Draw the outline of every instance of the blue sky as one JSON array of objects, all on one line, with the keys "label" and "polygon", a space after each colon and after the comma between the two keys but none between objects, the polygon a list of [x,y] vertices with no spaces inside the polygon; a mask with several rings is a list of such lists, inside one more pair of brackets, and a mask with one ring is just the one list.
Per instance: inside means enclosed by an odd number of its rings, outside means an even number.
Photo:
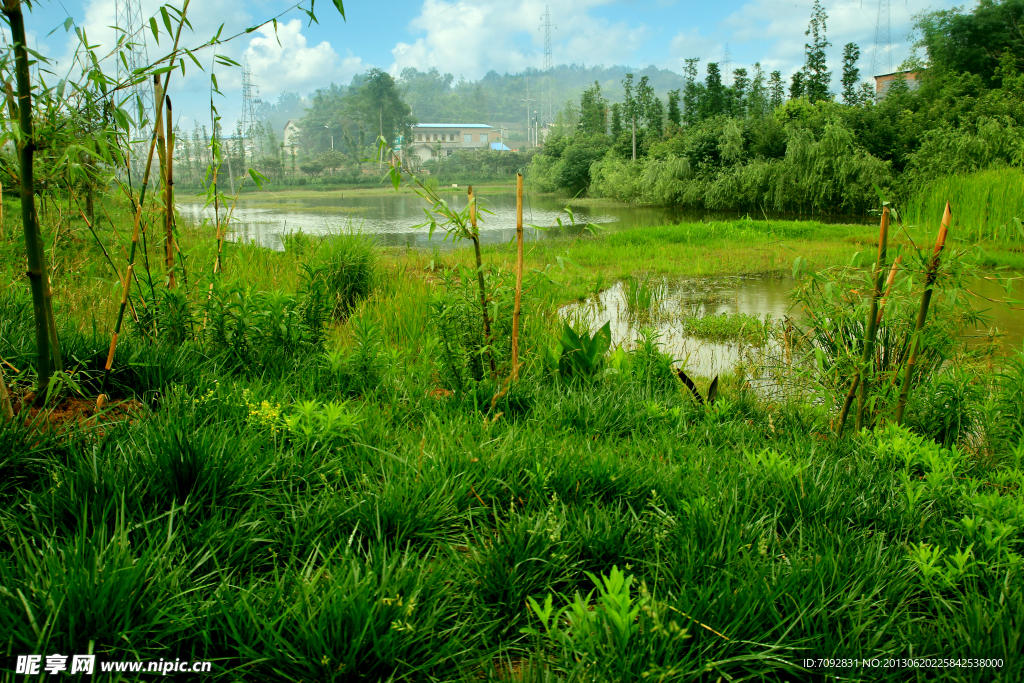
[{"label": "blue sky", "polygon": [[[700,57],[703,63],[723,60],[727,44],[734,68],[760,62],[767,71],[780,69],[786,77],[801,66],[811,2],[758,0],[706,2],[673,0],[404,0],[345,2],[347,21],[342,19],[329,0],[318,0],[316,10],[320,23],[310,26],[303,13],[294,9],[279,19],[277,37],[269,27],[219,48],[237,61],[247,55],[262,97],[273,100],[283,91],[295,91],[304,95],[331,82],[348,83],[353,75],[376,66],[397,74],[405,67],[430,68],[475,80],[490,70],[514,72],[543,65],[543,32],[539,28],[546,5],[550,8],[555,63],[652,65],[680,71],[686,57]],[[63,30],[63,21],[70,15],[94,43],[112,45],[115,0],[36,0],[34,10],[27,19],[30,37],[44,54],[57,61],[57,72],[67,68],[76,41]],[[224,23],[226,36],[287,9],[294,3],[281,0],[193,0],[188,13],[196,31],[183,39],[189,45],[201,44]],[[838,73],[842,45],[852,40],[862,47],[862,74],[869,72],[879,5],[858,0],[827,0],[828,36],[833,44],[829,65]],[[894,66],[910,55],[908,38],[914,13],[953,6],[948,0],[892,0],[890,11],[890,46]],[[183,124],[190,128],[191,116],[208,121],[209,77],[190,65],[186,78],[175,77],[171,87]],[[225,121],[239,115],[239,71],[218,67],[218,81],[227,98],[217,102]],[[160,0],[142,0],[143,14],[148,17],[159,9]],[[150,39],[149,57],[160,55],[167,42],[158,47]],[[208,52],[203,62],[208,69],[212,55]]]}]

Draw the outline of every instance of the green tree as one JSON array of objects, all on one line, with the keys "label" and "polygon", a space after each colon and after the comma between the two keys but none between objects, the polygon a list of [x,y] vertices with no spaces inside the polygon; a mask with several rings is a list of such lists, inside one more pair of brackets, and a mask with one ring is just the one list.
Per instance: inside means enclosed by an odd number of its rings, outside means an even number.
[{"label": "green tree", "polygon": [[842,92],[843,102],[848,105],[852,106],[860,103],[860,95],[857,90],[860,79],[860,73],[857,63],[860,57],[860,49],[855,43],[849,42],[844,46],[843,61]]},{"label": "green tree", "polygon": [[797,99],[805,96],[805,88],[804,71],[798,71],[792,74],[790,88],[790,99]]},{"label": "green tree", "polygon": [[765,74],[759,62],[754,64],[754,70],[753,75],[750,81],[750,87],[747,110],[749,115],[756,117],[764,116],[767,111],[768,105],[768,98],[765,86]]},{"label": "green tree", "polygon": [[417,118],[412,116],[410,107],[403,99],[392,76],[378,67],[367,72],[363,85],[348,99],[347,108],[353,118],[363,124],[363,128],[371,133],[374,137],[378,135],[384,138],[389,146],[394,144],[398,135],[409,136]]},{"label": "green tree", "polygon": [[669,91],[668,95],[667,118],[670,123],[677,127],[678,127],[682,124],[680,105],[680,89],[676,89]]},{"label": "green tree", "polygon": [[683,109],[683,120],[689,125],[695,124],[700,118],[700,106],[702,98],[701,85],[697,82],[699,58],[686,58],[684,72],[684,83],[682,99]]},{"label": "green tree", "polygon": [[632,150],[631,159],[636,160],[636,125],[637,119],[640,114],[639,108],[639,104],[634,96],[633,74],[628,72],[622,82],[625,101],[623,105],[623,111],[625,115],[625,119],[630,127],[632,138]]},{"label": "green tree", "polygon": [[731,110],[734,115],[739,116],[745,116],[747,104],[747,92],[750,85],[750,81],[746,68],[738,68],[733,71],[733,84],[732,88],[733,100],[731,104]]},{"label": "green tree", "polygon": [[592,87],[588,88],[581,97],[580,104],[580,110],[579,131],[586,135],[605,134],[607,126],[607,115],[608,103],[602,94],[600,85],[596,80]]},{"label": "green tree", "polygon": [[611,106],[611,117],[610,130],[612,138],[616,138],[623,132],[622,115],[622,105],[619,103],[613,103]]},{"label": "green tree", "polygon": [[345,155],[337,150],[330,149],[322,152],[315,157],[315,162],[323,167],[323,169],[329,170],[332,175],[337,168],[341,167],[344,163],[346,159]]},{"label": "green tree", "polygon": [[705,81],[705,87],[706,91],[703,100],[701,108],[702,118],[706,118],[725,113],[726,105],[726,94],[722,82],[721,75],[718,63],[709,63],[707,67],[707,73]]},{"label": "green tree", "polygon": [[769,99],[769,105],[772,111],[781,106],[785,98],[785,85],[779,70],[771,72],[768,83]]},{"label": "green tree", "polygon": [[831,45],[826,36],[826,27],[827,15],[819,0],[815,0],[809,25],[805,35],[811,37],[811,43],[805,45],[805,64],[806,80],[805,91],[808,98],[812,103],[823,100],[832,99],[832,94],[828,91],[831,80],[831,72],[827,69],[826,58],[826,51]]},{"label": "green tree", "polygon": [[925,48],[932,68],[938,73],[969,73],[979,76],[989,88],[999,83],[998,69],[1004,53],[1019,63],[1024,59],[1024,0],[979,0],[978,4],[966,14],[962,5],[952,9],[927,12],[917,16],[915,25],[921,37],[916,46]]},{"label": "green tree", "polygon": [[648,76],[643,75],[637,85],[636,95],[639,117],[643,122],[645,128],[659,137],[663,134],[664,126],[664,108],[663,104],[656,94]]}]

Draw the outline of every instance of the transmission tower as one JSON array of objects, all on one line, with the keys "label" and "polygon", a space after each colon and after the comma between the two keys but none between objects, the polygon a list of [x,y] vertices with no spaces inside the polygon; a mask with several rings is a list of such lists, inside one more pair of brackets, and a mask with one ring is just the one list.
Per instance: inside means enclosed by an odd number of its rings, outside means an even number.
[{"label": "transmission tower", "polygon": [[547,87],[547,91],[542,108],[546,121],[549,122],[553,117],[553,103],[551,95],[551,72],[553,68],[553,56],[550,14],[548,5],[545,5],[545,13],[540,17],[543,21],[540,28],[544,29],[544,55],[543,70],[546,74]]},{"label": "transmission tower", "polygon": [[550,19],[549,6],[545,5],[545,13],[541,17],[544,23],[540,26],[545,30],[544,41],[544,58],[543,71],[550,71],[553,67],[551,25]]},{"label": "transmission tower", "polygon": [[724,86],[731,86],[733,82],[732,77],[732,69],[731,71],[732,58],[728,43],[726,42],[724,56],[722,62],[722,81]]},{"label": "transmission tower", "polygon": [[[119,81],[126,82],[138,77],[133,75],[135,71],[149,65],[141,7],[141,0],[116,0],[115,15],[115,24],[124,42],[121,51],[124,59],[117,59],[117,73]],[[138,169],[143,161],[144,149],[152,130],[152,125],[155,120],[153,86],[148,80],[143,79],[128,89],[131,101],[127,109],[133,120],[133,128],[128,132],[132,142],[130,155],[133,168]]]},{"label": "transmission tower", "polygon": [[257,152],[256,148],[255,129],[258,121],[257,114],[257,108],[261,102],[258,96],[258,88],[252,84],[252,74],[247,57],[242,60],[242,116],[241,120],[243,161],[245,152],[246,141],[248,138],[251,148],[251,157],[254,161]]},{"label": "transmission tower", "polygon": [[893,71],[892,62],[890,28],[890,0],[878,0],[878,8],[871,65],[872,71],[871,76],[875,76],[889,73]]}]

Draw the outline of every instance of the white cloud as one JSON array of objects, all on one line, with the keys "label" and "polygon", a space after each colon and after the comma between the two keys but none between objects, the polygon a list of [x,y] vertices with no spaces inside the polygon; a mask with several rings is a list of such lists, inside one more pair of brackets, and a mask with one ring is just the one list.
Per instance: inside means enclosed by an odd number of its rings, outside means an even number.
[{"label": "white cloud", "polygon": [[[782,3],[772,0],[753,0],[727,17],[721,24],[735,53],[737,46],[747,46],[741,58],[734,57],[734,64],[738,65],[759,60],[766,71],[779,70],[787,77],[802,67],[804,62],[804,45],[810,39],[804,35],[810,18],[810,4]],[[843,45],[850,42],[857,43],[861,51],[860,67],[862,78],[870,78],[878,4],[874,3],[861,5],[847,0],[834,0],[823,4],[827,13],[827,36],[832,45],[828,53],[828,63],[833,73],[833,90],[841,77]],[[913,15],[928,8],[931,3],[927,0],[910,0],[904,6],[894,2],[890,8],[890,45],[893,69],[910,54],[910,45],[906,37],[912,27]],[[752,54],[751,49],[765,50],[761,55]],[[939,5],[952,5],[946,0],[942,0]]]},{"label": "white cloud", "polygon": [[332,81],[347,82],[357,73],[366,70],[367,66],[360,57],[349,55],[341,60],[328,41],[323,41],[312,47],[308,46],[306,37],[301,33],[302,25],[297,18],[284,23],[278,23],[276,34],[272,25],[263,26],[251,40],[244,54],[248,59],[255,80],[262,92],[275,93],[286,91],[304,92]]},{"label": "white cloud", "polygon": [[394,60],[390,70],[396,75],[409,66],[422,70],[436,67],[441,71],[472,79],[481,77],[490,69],[514,73],[529,67],[541,68],[543,64],[543,33],[539,28],[546,5],[550,5],[553,23],[558,16],[564,25],[561,33],[571,37],[554,42],[553,53],[554,63],[611,64],[626,62],[649,35],[649,30],[643,24],[632,26],[624,22],[613,22],[589,15],[589,9],[612,4],[612,0],[478,0],[473,1],[425,0],[420,13],[410,24],[410,31],[426,34],[412,43],[398,42],[392,52]]}]

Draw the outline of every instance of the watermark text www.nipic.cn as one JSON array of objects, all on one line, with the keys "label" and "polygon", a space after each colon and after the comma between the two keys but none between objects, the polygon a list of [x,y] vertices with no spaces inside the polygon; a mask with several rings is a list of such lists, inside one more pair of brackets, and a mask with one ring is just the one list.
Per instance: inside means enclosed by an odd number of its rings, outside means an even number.
[{"label": "watermark text www.nipic.cn", "polygon": [[170,673],[209,673],[211,669],[211,662],[205,661],[158,660],[140,661],[96,661],[96,655],[67,655],[55,654],[46,656],[40,655],[18,655],[16,661],[16,674],[35,675],[45,672],[55,676],[59,673],[93,675],[97,673],[112,673],[116,672],[147,673],[166,675]]}]

